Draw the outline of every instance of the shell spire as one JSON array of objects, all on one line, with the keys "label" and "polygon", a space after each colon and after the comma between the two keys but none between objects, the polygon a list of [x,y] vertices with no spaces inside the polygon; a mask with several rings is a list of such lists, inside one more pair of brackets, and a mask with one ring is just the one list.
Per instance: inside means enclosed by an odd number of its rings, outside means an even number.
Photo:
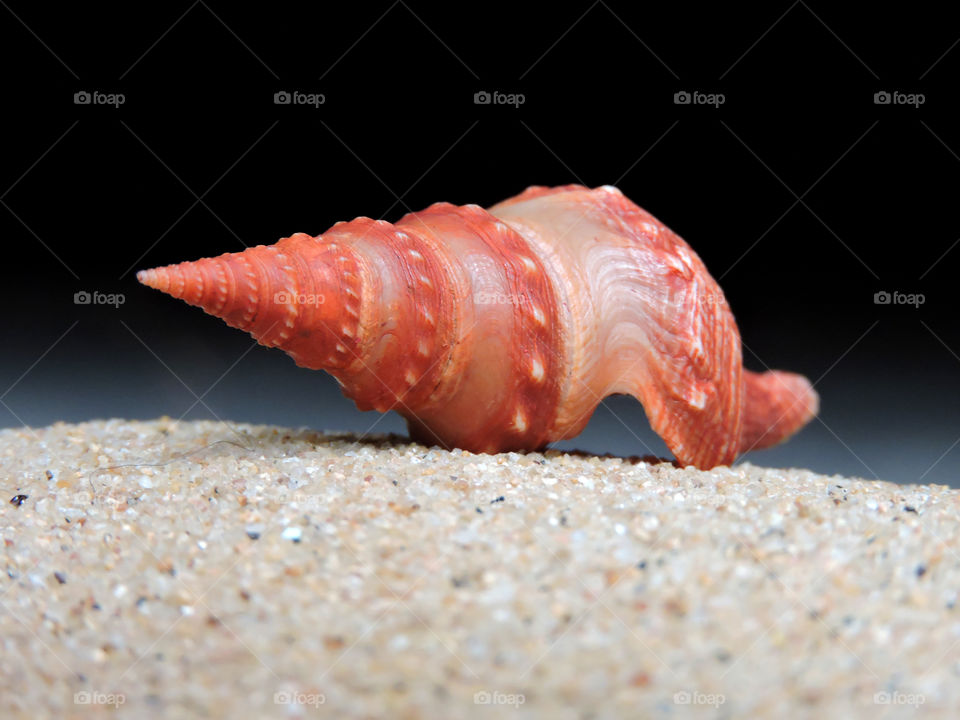
[{"label": "shell spire", "polygon": [[704,468],[731,463],[741,451],[777,444],[798,430],[817,413],[818,397],[805,377],[780,371],[757,374],[743,369],[739,333],[722,292],[695,253],[684,241],[609,185],[592,190],[573,185],[554,188],[535,187],[490,209],[439,203],[392,224],[363,217],[337,224],[321,236],[293,235],[274,245],[138,272],[141,283],[182,299],[252,334],[263,345],[282,348],[301,366],[329,371],[361,409],[396,410],[406,418],[414,440],[480,452],[534,449],[580,433],[603,396],[626,392],[640,399],[652,426],[682,463]]},{"label": "shell spire", "polygon": [[[257,246],[244,251],[137,272],[137,279],[145,285],[169,294],[224,320],[228,325],[248,332],[262,345],[284,349],[300,364],[315,369],[334,369],[349,364],[351,339],[357,332],[359,294],[352,288],[347,259],[335,260],[330,245],[304,234],[296,234],[272,246]],[[303,263],[303,257],[322,258],[330,262]]]}]

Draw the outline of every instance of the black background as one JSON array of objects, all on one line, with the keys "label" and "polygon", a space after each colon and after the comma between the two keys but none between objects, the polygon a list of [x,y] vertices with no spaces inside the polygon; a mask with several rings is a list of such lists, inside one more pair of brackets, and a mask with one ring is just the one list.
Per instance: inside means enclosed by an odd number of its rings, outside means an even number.
[{"label": "black background", "polygon": [[[296,231],[319,234],[335,222],[363,215],[391,220],[436,201],[490,205],[533,184],[612,184],[686,238],[721,282],[740,325],[748,368],[780,367],[808,374],[822,396],[822,417],[784,447],[747,455],[747,461],[909,482],[954,483],[960,452],[960,337],[953,308],[959,250],[960,127],[956,112],[959,28],[939,5],[850,4],[844,12],[825,2],[770,3],[757,8],[669,3],[426,4],[417,2],[242,5],[218,2],[63,6],[54,11],[37,4],[4,0],[0,13],[5,135],[0,177],[5,348],[0,363],[0,425],[11,427],[106,417],[201,417],[339,429],[404,432],[397,415],[360,414],[326,374],[299,369],[281,352],[252,345],[250,338],[187,306],[136,284],[134,270],[273,242]],[[559,446],[627,455],[668,454],[632,398],[613,398],[598,410],[585,434]],[[875,305],[874,293],[882,291],[924,294],[922,307]],[[80,290],[124,294],[120,308],[73,304]],[[475,92],[523,93],[522,107],[475,105]],[[273,104],[275,92],[323,93],[321,107]],[[74,104],[78,91],[124,94],[121,107]],[[721,107],[674,104],[678,91],[724,94]],[[874,104],[879,91],[924,94],[921,107]]]}]

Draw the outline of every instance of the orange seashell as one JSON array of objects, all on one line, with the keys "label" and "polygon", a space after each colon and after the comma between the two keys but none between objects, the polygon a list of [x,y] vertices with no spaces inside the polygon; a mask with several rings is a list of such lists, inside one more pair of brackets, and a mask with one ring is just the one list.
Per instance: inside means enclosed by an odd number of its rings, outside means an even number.
[{"label": "orange seashell", "polygon": [[490,209],[439,203],[392,224],[363,217],[335,225],[321,236],[293,235],[274,245],[138,272],[140,282],[175,296],[252,334],[261,344],[284,349],[300,366],[329,371],[361,410],[396,410],[407,419],[414,440],[486,453],[540,448],[550,442],[578,435],[603,397],[624,392],[640,400],[652,426],[681,463],[704,468],[731,463],[741,451],[773,445],[792,435],[817,413],[818,397],[805,377],[778,371],[759,374],[743,369],[738,329],[721,291],[695,252],[683,240],[611,186],[592,189],[574,185],[552,188],[534,187]]}]

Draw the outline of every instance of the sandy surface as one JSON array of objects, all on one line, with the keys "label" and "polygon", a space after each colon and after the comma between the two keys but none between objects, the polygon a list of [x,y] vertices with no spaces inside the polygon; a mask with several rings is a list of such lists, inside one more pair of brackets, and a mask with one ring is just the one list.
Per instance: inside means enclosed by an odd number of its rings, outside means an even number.
[{"label": "sandy surface", "polygon": [[395,438],[371,442],[282,428],[163,420],[146,423],[117,421],[0,431],[0,475],[5,493],[0,509],[4,572],[0,586],[0,714],[4,717],[395,717],[399,718],[816,717],[956,717],[960,702],[960,493],[942,486],[907,486],[744,465],[707,472],[677,469],[670,464],[555,453],[487,456],[427,449]]}]

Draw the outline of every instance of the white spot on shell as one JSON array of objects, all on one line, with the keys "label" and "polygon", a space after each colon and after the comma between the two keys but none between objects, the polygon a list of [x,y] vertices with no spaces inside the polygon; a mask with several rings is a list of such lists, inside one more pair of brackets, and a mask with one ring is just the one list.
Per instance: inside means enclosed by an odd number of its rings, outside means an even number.
[{"label": "white spot on shell", "polygon": [[[408,254],[416,260],[421,261],[423,260],[423,255],[418,251],[414,249],[408,249]],[[405,237],[401,233],[397,233],[398,237]]]},{"label": "white spot on shell", "polygon": [[343,344],[337,343],[335,347],[336,351],[340,353],[346,353],[347,349]]},{"label": "white spot on shell", "polygon": [[420,339],[418,343],[418,349],[417,347],[418,352],[421,356],[426,357],[429,355],[429,347],[424,339]]},{"label": "white spot on shell", "polygon": [[520,432],[525,432],[527,429],[527,419],[522,409],[518,408],[513,419],[513,427]]},{"label": "white spot on shell", "polygon": [[411,370],[407,370],[405,376],[405,380],[408,386],[412,386],[416,383],[417,379],[415,373]]},{"label": "white spot on shell", "polygon": [[529,257],[525,256],[521,256],[520,259],[523,263],[527,271],[533,273],[537,271],[537,267],[533,260]]},{"label": "white spot on shell", "polygon": [[425,308],[421,308],[420,311],[426,324],[430,325],[434,325],[435,320],[431,312]]},{"label": "white spot on shell", "polygon": [[342,334],[350,338],[354,338],[354,333],[352,329],[348,326],[344,325],[341,329]]},{"label": "white spot on shell", "polygon": [[496,222],[495,223],[495,227],[498,231],[503,232],[507,232],[508,228],[503,222],[499,221],[498,221]]},{"label": "white spot on shell", "polygon": [[600,189],[609,193],[618,195],[622,195],[622,193],[619,189],[614,186],[610,185],[604,185],[600,187]]},{"label": "white spot on shell", "polygon": [[545,373],[543,365],[539,357],[534,357],[531,362],[530,373],[532,378],[537,382],[541,382],[544,378]]},{"label": "white spot on shell", "polygon": [[543,327],[546,323],[546,318],[544,313],[542,309],[538,306],[534,306],[532,309],[533,316],[537,323]]},{"label": "white spot on shell", "polygon": [[657,235],[659,232],[659,228],[655,225],[651,223],[647,222],[642,222],[641,226],[645,232],[651,235]]},{"label": "white spot on shell", "polygon": [[695,387],[686,393],[685,398],[686,402],[692,407],[696,409],[701,410],[705,407],[707,396],[705,392],[698,387]]},{"label": "white spot on shell", "polygon": [[693,260],[687,251],[681,247],[676,250],[675,254],[666,255],[664,259],[668,265],[685,276],[689,275],[693,269]]},{"label": "white spot on shell", "polygon": [[422,284],[428,287],[432,287],[432,282],[429,277],[428,277],[424,275],[420,275],[419,279]]}]

